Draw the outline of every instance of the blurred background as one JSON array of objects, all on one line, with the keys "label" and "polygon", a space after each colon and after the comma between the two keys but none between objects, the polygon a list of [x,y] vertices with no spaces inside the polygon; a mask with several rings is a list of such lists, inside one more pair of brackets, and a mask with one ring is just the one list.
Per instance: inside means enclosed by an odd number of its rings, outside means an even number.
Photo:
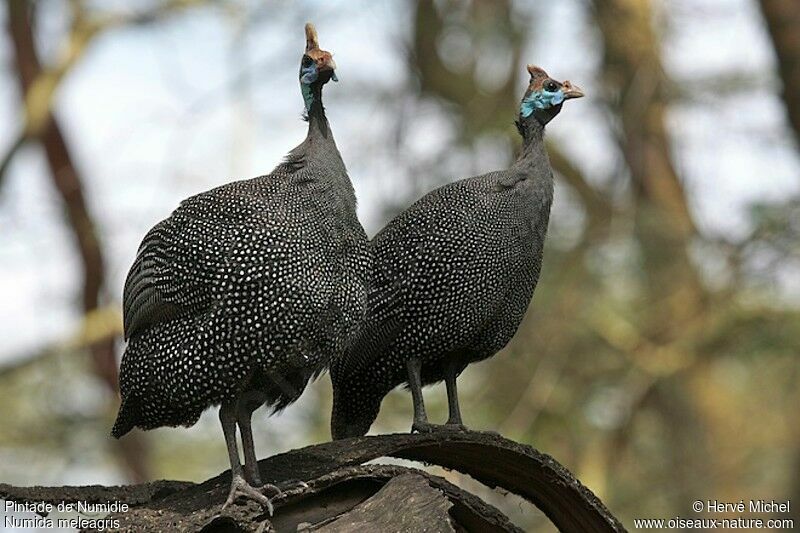
[{"label": "blurred background", "polygon": [[[201,481],[228,467],[216,412],[208,412],[194,428],[136,432],[117,442],[108,436],[118,403],[116,377],[122,350],[120,308],[123,281],[143,234],[188,196],[232,180],[267,173],[306,135],[297,78],[306,19],[317,23],[322,47],[335,53],[340,81],[325,88],[329,120],[359,197],[359,215],[371,236],[392,216],[438,184],[508,166],[520,144],[513,123],[526,82],[525,63],[534,63],[584,89],[588,97],[568,104],[548,128],[551,161],[557,173],[556,194],[541,279],[530,310],[514,341],[497,357],[469,368],[461,381],[465,422],[535,446],[565,464],[629,526],[633,517],[690,516],[694,499],[800,499],[800,151],[800,4],[795,0],[571,0],[544,3],[513,0],[348,2],[209,0],[5,0],[0,11],[0,396],[0,481],[21,485],[116,484],[163,478]],[[330,384],[325,376],[279,417],[255,416],[259,456],[329,439]],[[448,472],[444,475],[486,497],[529,531],[551,531],[545,517],[533,507]],[[396,391],[387,398],[373,433],[409,430],[412,412],[408,392]],[[447,418],[443,386],[425,390],[432,419]]]}]

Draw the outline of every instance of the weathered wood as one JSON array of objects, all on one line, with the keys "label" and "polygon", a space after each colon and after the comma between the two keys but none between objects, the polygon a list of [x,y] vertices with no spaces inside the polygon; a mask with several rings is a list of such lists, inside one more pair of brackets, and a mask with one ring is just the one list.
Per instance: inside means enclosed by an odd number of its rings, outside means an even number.
[{"label": "weathered wood", "polygon": [[212,495],[213,504],[209,505],[206,491],[190,491],[172,494],[114,517],[120,519],[120,531],[148,531],[168,527],[170,531],[186,532],[223,527],[236,531],[256,531],[269,520],[273,530],[280,533],[297,531],[302,524],[325,524],[352,510],[375,495],[390,481],[402,475],[413,474],[424,479],[428,485],[449,500],[451,520],[464,530],[491,533],[523,533],[496,508],[440,477],[406,467],[390,465],[360,465],[339,468],[332,472],[310,480],[305,487],[296,483],[286,488],[284,494],[274,499],[275,516],[269,519],[258,505],[246,501],[230,507],[220,514],[221,501]]},{"label": "weathered wood", "polygon": [[491,433],[467,431],[440,431],[428,434],[395,434],[342,440],[304,448],[269,458],[259,462],[264,477],[281,480],[292,477],[303,477],[301,471],[313,475],[323,471],[331,471],[337,467],[359,464],[384,456],[392,456],[435,464],[464,473],[491,487],[500,487],[533,502],[562,531],[607,532],[625,531],[619,522],[593,493],[585,487],[564,467],[551,457],[532,448]]},{"label": "weathered wood", "polygon": [[[561,531],[610,532],[626,531],[604,505],[565,468],[548,455],[495,434],[466,431],[438,431],[430,434],[398,434],[356,438],[310,446],[271,457],[258,462],[263,479],[284,487],[284,494],[274,499],[275,515],[270,522],[276,531],[296,531],[298,525],[304,523],[320,524],[349,511],[373,496],[394,477],[410,473],[408,468],[381,465],[359,466],[374,459],[391,456],[435,464],[462,472],[491,487],[499,487],[527,499],[541,509]],[[119,516],[123,529],[134,531],[165,529],[173,531],[195,531],[204,525],[212,530],[219,527],[242,531],[256,531],[267,524],[268,517],[255,503],[245,502],[230,506],[221,517],[218,513],[229,491],[230,473],[226,472],[201,484],[166,482],[125,487],[19,488],[0,486],[0,497],[21,501],[58,501],[58,491],[62,489],[67,500],[117,500],[135,504],[131,511]],[[413,470],[452,502],[449,512],[455,524],[467,531],[519,531],[497,509],[439,477]],[[303,480],[309,485],[304,487],[292,481]]]},{"label": "weathered wood", "polygon": [[426,530],[431,532],[456,533],[448,512],[452,505],[451,501],[430,485],[423,477],[413,474],[403,474],[391,480],[373,496],[328,524],[324,525],[317,530],[321,533],[380,532],[395,531],[416,531],[422,523]]},{"label": "weathered wood", "polygon": [[21,503],[36,503],[40,502],[56,504],[61,502],[68,503],[84,502],[94,504],[112,501],[123,502],[133,505],[146,503],[197,485],[191,482],[163,480],[159,480],[140,484],[120,486],[103,486],[99,485],[46,487],[39,486],[25,487],[17,487],[0,482],[0,500],[13,501]]}]

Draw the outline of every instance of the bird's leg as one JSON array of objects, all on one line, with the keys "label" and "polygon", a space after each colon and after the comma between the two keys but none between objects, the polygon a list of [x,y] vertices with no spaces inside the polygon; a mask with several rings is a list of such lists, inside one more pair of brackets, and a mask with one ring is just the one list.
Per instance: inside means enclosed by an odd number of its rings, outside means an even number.
[{"label": "bird's leg", "polygon": [[219,416],[225,439],[231,467],[232,477],[241,473],[241,468],[236,439],[236,419],[233,413],[233,405],[227,403],[220,406]]},{"label": "bird's leg", "polygon": [[237,422],[241,437],[243,450],[245,461],[244,471],[246,480],[252,487],[258,487],[261,492],[270,491],[277,494],[281,493],[280,489],[275,485],[262,483],[255,451],[251,425],[251,420],[254,409],[245,402],[240,400],[237,410]]},{"label": "bird's leg", "polygon": [[236,406],[235,402],[227,402],[222,404],[219,415],[225,438],[231,465],[231,474],[232,480],[229,495],[221,510],[223,510],[229,505],[233,503],[238,496],[242,495],[259,503],[267,509],[271,516],[273,512],[273,506],[268,498],[252,486],[244,479],[243,470],[240,462],[236,440]]},{"label": "bird's leg", "polygon": [[457,379],[458,375],[457,366],[454,362],[450,361],[445,365],[445,381],[448,399],[449,417],[445,425],[456,427],[460,429],[466,429],[462,421],[457,391]]},{"label": "bird's leg", "polygon": [[407,367],[409,378],[409,386],[411,390],[414,410],[414,418],[411,431],[420,433],[432,431],[433,425],[429,423],[426,414],[422,392],[421,371],[421,361],[417,358],[412,358],[407,361]]}]

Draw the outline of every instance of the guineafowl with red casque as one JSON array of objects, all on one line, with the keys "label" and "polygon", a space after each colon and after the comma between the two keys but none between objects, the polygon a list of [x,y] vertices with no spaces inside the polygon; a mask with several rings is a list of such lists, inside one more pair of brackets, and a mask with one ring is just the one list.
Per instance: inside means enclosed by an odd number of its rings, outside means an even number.
[{"label": "guineafowl with red casque", "polygon": [[334,439],[366,434],[376,417],[385,394],[403,383],[411,389],[414,409],[413,431],[429,431],[435,427],[428,422],[421,391],[423,385],[445,380],[449,404],[449,426],[463,427],[455,380],[468,364],[491,357],[506,345],[514,335],[528,307],[538,280],[553,194],[553,176],[544,145],[544,128],[560,111],[565,100],[582,97],[584,93],[568,82],[556,82],[543,69],[529,65],[530,82],[520,105],[517,127],[522,137],[522,152],[511,168],[457,181],[432,191],[391,221],[370,243],[374,263],[365,324],[351,349],[331,366],[334,394],[331,428]]},{"label": "guineafowl with red casque", "polygon": [[[333,137],[322,103],[322,87],[335,76],[335,64],[330,53],[320,49],[314,26],[306,25],[306,49],[300,66],[300,83],[308,124],[307,137],[270,174],[252,179],[233,182],[189,198],[145,236],[124,288],[124,328],[128,343],[122,361],[120,379],[122,402],[112,433],[117,439],[135,427],[150,429],[162,426],[192,426],[206,408],[220,404],[220,416],[232,470],[232,485],[226,506],[242,494],[272,509],[265,491],[276,487],[262,487],[251,431],[251,413],[263,404],[279,410],[298,399],[309,380],[343,352],[362,320],[366,298],[365,285],[370,269],[366,235],[357,218],[355,193]],[[236,439],[237,426],[241,434],[245,465],[240,464]]]}]

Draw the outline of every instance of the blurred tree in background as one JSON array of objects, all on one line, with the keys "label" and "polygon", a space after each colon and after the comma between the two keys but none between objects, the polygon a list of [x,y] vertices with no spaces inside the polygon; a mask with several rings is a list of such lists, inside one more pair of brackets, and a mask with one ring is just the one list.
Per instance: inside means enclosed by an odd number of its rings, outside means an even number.
[{"label": "blurred tree in background", "polygon": [[[776,59],[774,72],[754,72],[740,65],[717,70],[700,65],[688,76],[667,53],[677,27],[726,7],[690,1],[596,0],[551,8],[511,0],[431,1],[392,4],[404,18],[386,23],[386,13],[359,2],[324,11],[314,2],[298,4],[293,13],[268,2],[151,1],[138,12],[109,3],[6,0],[7,64],[4,74],[18,84],[19,136],[1,144],[0,188],[14,160],[27,150],[39,150],[65,214],[63,220],[82,267],[72,283],[82,288],[83,322],[73,336],[37,352],[0,362],[0,453],[5,457],[59,457],[62,463],[79,465],[114,458],[128,480],[161,477],[200,479],[225,467],[215,423],[187,432],[163,430],[113,443],[107,435],[116,406],[114,342],[119,335],[119,287],[109,281],[104,229],[92,212],[103,198],[92,198],[74,154],[81,135],[60,123],[57,93],[63,80],[80,74],[81,60],[108,37],[135,28],[144,34],[183,17],[216,17],[233,30],[231,96],[238,105],[253,106],[261,71],[295,71],[296,39],[276,44],[258,67],[242,55],[249,31],[293,36],[306,18],[318,21],[325,42],[325,23],[363,16],[393,27],[394,48],[373,51],[396,62],[399,82],[380,84],[364,76],[346,96],[331,89],[330,110],[360,108],[367,118],[348,130],[331,118],[339,145],[353,147],[343,153],[354,178],[381,189],[359,199],[379,225],[440,183],[509,165],[520,142],[512,121],[522,92],[525,62],[540,62],[555,78],[568,78],[587,90],[591,102],[564,111],[551,132],[549,147],[558,187],[542,276],[531,310],[513,342],[498,357],[468,370],[462,404],[469,426],[496,429],[508,437],[532,444],[563,462],[621,518],[687,516],[693,499],[800,499],[800,426],[795,410],[800,401],[800,317],[797,285],[800,217],[797,188],[777,200],[749,205],[746,231],[723,233],[701,220],[685,156],[696,116],[726,98],[745,116],[751,100],[779,95],[787,119],[775,131],[747,140],[750,150],[778,140],[798,165],[796,135],[800,135],[800,8],[795,0],[744,0],[750,17],[761,17]],[[326,439],[330,398],[325,381],[315,384],[287,422],[265,435],[276,448]],[[387,397],[376,431],[406,430],[410,422],[408,393],[398,391]],[[486,490],[482,494],[527,529],[547,529],[542,515]],[[0,476],[19,483],[62,483],[61,477],[5,465]],[[37,22],[49,9],[66,22],[58,32],[39,30]],[[446,416],[443,391],[429,391],[432,418]],[[573,73],[557,60],[577,54],[590,58]],[[561,31],[566,17],[582,38],[583,51]],[[726,180],[722,166],[704,179],[718,184]],[[340,69],[359,60],[339,54]],[[235,131],[234,149],[249,132]],[[754,182],[770,180],[769,167]],[[420,143],[422,130],[435,132]]]}]

